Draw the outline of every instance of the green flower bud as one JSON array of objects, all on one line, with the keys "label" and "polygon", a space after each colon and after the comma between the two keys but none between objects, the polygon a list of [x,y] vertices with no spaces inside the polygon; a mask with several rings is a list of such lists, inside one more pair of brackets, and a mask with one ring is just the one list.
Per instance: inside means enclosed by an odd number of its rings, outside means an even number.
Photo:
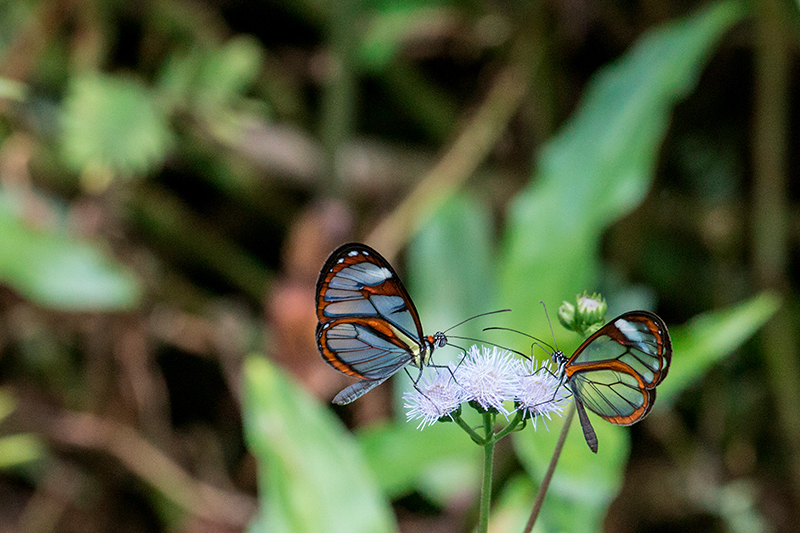
[{"label": "green flower bud", "polygon": [[583,336],[586,337],[597,331],[604,325],[607,309],[607,305],[605,301],[599,293],[594,293],[590,296],[587,292],[584,292],[576,296],[575,304],[564,301],[558,311],[558,317],[560,322],[566,329],[577,332]]},{"label": "green flower bud", "polygon": [[576,326],[576,309],[574,305],[566,301],[564,301],[558,310],[558,317],[559,321],[564,328],[573,331],[577,331]]},{"label": "green flower bud", "polygon": [[607,305],[605,301],[600,294],[595,293],[590,296],[585,292],[577,298],[577,319],[584,327],[585,331],[597,325],[598,329],[604,324],[606,319]]}]

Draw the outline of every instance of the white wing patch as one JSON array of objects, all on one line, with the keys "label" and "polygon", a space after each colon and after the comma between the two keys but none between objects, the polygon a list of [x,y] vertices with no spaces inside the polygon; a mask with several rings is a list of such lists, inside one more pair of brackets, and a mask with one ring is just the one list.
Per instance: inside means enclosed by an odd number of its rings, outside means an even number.
[{"label": "white wing patch", "polygon": [[[639,323],[633,323],[623,319],[618,319],[613,324],[629,339],[634,342],[645,342],[645,335],[651,336],[645,324]],[[641,330],[645,327],[645,331]]]}]

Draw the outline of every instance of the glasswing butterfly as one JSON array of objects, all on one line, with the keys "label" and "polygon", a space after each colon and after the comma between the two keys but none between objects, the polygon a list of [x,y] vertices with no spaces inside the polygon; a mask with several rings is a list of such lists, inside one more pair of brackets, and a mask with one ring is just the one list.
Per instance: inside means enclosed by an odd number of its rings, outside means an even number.
[{"label": "glasswing butterfly", "polygon": [[656,386],[667,376],[672,354],[672,345],[666,325],[660,317],[647,311],[632,311],[623,314],[607,323],[583,342],[569,359],[558,349],[551,355],[559,370],[557,374],[573,393],[584,437],[591,450],[596,453],[598,448],[597,437],[586,412],[584,406],[611,423],[619,425],[631,425],[643,419],[653,407],[656,396]]},{"label": "glasswing butterfly", "polygon": [[397,274],[385,258],[369,246],[358,243],[347,243],[331,252],[320,273],[316,287],[317,326],[316,337],[318,348],[324,360],[341,372],[362,380],[344,389],[334,397],[333,403],[344,405],[357,399],[408,365],[413,364],[421,370],[429,361],[434,349],[445,346],[449,340],[443,331],[425,337],[415,306]]}]

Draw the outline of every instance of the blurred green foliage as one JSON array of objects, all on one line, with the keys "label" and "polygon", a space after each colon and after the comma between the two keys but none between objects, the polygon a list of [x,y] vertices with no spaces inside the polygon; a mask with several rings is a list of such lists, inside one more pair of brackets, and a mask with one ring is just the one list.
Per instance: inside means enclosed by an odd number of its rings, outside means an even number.
[{"label": "blurred green foliage", "polygon": [[252,524],[251,531],[328,531],[379,532],[393,530],[389,503],[382,498],[354,440],[334,417],[283,375],[265,359],[253,356],[245,363],[245,423],[250,449],[261,459],[259,472],[264,488],[261,499],[261,517]]},{"label": "blurred green foliage", "polygon": [[37,304],[56,309],[84,311],[131,309],[140,303],[142,289],[138,281],[129,270],[113,262],[102,246],[68,235],[63,223],[51,228],[33,228],[17,211],[19,207],[19,197],[5,193],[0,201],[0,246],[3,250],[0,260],[0,280]]},{"label": "blurred green foliage", "polygon": [[[499,324],[550,339],[541,300],[550,314],[581,290],[602,290],[613,314],[634,308],[656,308],[670,326],[675,356],[651,417],[631,430],[598,422],[599,455],[589,452],[577,427],[571,430],[536,531],[742,530],[792,529],[798,522],[794,497],[764,504],[769,494],[792,494],[800,468],[791,412],[800,388],[792,326],[797,321],[791,250],[746,242],[750,228],[786,214],[759,208],[764,197],[797,194],[784,183],[765,184],[747,172],[752,93],[782,102],[761,69],[772,64],[789,81],[788,63],[758,55],[796,49],[773,43],[797,21],[770,0],[751,8],[737,2],[597,4],[533,1],[497,3],[434,0],[358,2],[76,2],[0,1],[0,455],[3,514],[21,531],[129,530],[134,531],[319,531],[472,530],[480,478],[480,451],[453,423],[417,430],[403,419],[402,393],[409,379],[401,375],[348,409],[332,412],[286,375],[277,359],[320,398],[339,385],[335,370],[323,366],[313,344],[312,285],[323,255],[345,239],[361,239],[407,198],[426,190],[427,200],[410,206],[411,224],[385,232],[398,242],[370,242],[379,250],[407,250],[396,262],[430,334],[479,313],[510,307],[514,311],[476,319],[447,333],[453,343],[467,348],[478,337],[545,358],[521,337],[482,329]],[[498,450],[492,531],[521,531],[563,422],[556,419],[517,434]],[[458,156],[455,140],[488,139],[492,146],[468,146],[483,162],[472,176],[436,166]],[[779,311],[783,322],[765,350],[747,341]],[[765,122],[757,139],[780,147],[784,124]],[[567,353],[581,340],[556,326],[555,341]],[[458,350],[437,350],[436,363],[459,359]],[[510,79],[521,99],[502,92]],[[762,264],[781,257],[773,273]]]},{"label": "blurred green foliage", "polygon": [[[541,176],[513,202],[504,255],[492,260],[491,223],[479,201],[459,196],[448,203],[412,242],[409,257],[411,287],[426,323],[448,324],[486,309],[488,302],[509,303],[515,312],[495,319],[530,332],[532,324],[541,324],[540,297],[554,309],[560,300],[586,286],[593,286],[599,274],[601,229],[631,210],[643,197],[652,178],[658,148],[676,100],[686,95],[719,37],[744,14],[738,5],[724,2],[688,21],[661,28],[644,37],[620,62],[596,76],[575,116],[544,149],[538,172]],[[629,447],[624,429],[599,423],[600,455],[590,454],[578,429],[571,432],[543,513],[544,530],[565,531],[599,530],[606,508],[619,490]],[[442,464],[477,463],[476,450],[462,443],[470,442],[454,427],[425,430],[436,437],[424,437],[406,428],[372,428],[361,437],[378,479],[395,480],[400,474],[408,481],[388,483],[389,496],[398,496],[397,488],[420,490],[429,497],[436,497],[421,488],[426,468],[437,473]],[[672,327],[675,354],[671,375],[662,388],[669,402],[711,364],[740,345],[774,313],[779,303],[767,294],[738,309],[702,317],[684,328]],[[515,451],[533,479],[542,477],[558,436],[559,420],[554,420],[549,433],[525,431],[515,436]],[[500,296],[494,296],[493,270],[504,272]],[[456,494],[464,484],[464,476],[454,476],[446,494]],[[518,499],[518,511],[502,510],[522,516],[532,500]],[[442,442],[448,442],[446,456],[439,451]],[[418,459],[420,449],[425,451],[425,461]],[[461,461],[452,459],[463,449]],[[655,419],[663,404],[657,403]],[[695,337],[701,330],[705,340]]]},{"label": "blurred green foliage", "polygon": [[[13,434],[0,438],[0,469],[10,469],[39,460],[46,456],[46,452],[44,444],[36,434]],[[18,402],[11,391],[6,389],[0,389],[0,421],[8,417],[16,409]]]},{"label": "blurred green foliage", "polygon": [[131,79],[88,74],[73,79],[64,103],[61,137],[64,161],[72,171],[83,174],[85,186],[90,189],[102,189],[108,185],[107,180],[113,176],[143,176],[161,164],[169,148],[170,138],[166,113],[157,106],[154,98],[145,86]]},{"label": "blurred green foliage", "polygon": [[[630,211],[642,200],[652,180],[659,147],[664,136],[671,111],[677,101],[689,92],[720,36],[742,17],[739,3],[720,3],[692,19],[652,30],[617,62],[599,72],[588,85],[580,107],[552,140],[542,148],[533,182],[512,203],[503,247],[501,296],[511,308],[523,311],[515,325],[525,329],[531,325],[539,298],[555,310],[562,300],[591,286],[599,274],[602,231]],[[537,296],[533,301],[519,288],[535,275]]]}]

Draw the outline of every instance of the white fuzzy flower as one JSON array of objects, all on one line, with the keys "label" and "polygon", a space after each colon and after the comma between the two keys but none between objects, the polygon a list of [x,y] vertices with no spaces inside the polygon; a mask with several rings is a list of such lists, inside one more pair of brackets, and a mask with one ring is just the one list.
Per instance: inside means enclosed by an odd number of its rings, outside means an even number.
[{"label": "white fuzzy flower", "polygon": [[518,408],[523,410],[524,417],[531,419],[535,430],[538,416],[546,416],[549,420],[552,412],[561,416],[565,407],[568,403],[569,391],[552,372],[549,361],[544,362],[539,366],[536,360],[522,361],[518,366],[517,387],[515,398]]},{"label": "white fuzzy flower", "polygon": [[516,363],[510,352],[493,347],[490,349],[485,347],[479,348],[473,344],[456,372],[456,381],[468,392],[467,400],[476,402],[485,410],[493,408],[508,418],[509,411],[504,407],[503,402],[507,400],[513,400],[517,385]]},{"label": "white fuzzy flower", "polygon": [[445,369],[437,368],[430,368],[431,378],[423,375],[415,387],[405,392],[403,396],[408,421],[419,418],[421,420],[417,427],[421,430],[447,415],[452,421],[452,413],[458,409],[466,396],[465,390],[455,382],[451,373]]}]

